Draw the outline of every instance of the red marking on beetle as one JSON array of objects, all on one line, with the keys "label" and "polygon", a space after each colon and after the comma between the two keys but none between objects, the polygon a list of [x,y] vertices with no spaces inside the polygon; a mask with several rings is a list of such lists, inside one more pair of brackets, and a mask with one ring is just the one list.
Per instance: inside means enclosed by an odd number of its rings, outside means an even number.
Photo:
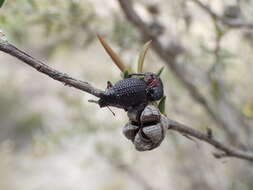
[{"label": "red marking on beetle", "polygon": [[159,83],[159,79],[151,79],[149,83],[148,82],[148,86],[152,88],[153,87],[154,87]]},{"label": "red marking on beetle", "polygon": [[111,82],[109,81],[107,81],[107,89],[114,87],[113,86]]}]

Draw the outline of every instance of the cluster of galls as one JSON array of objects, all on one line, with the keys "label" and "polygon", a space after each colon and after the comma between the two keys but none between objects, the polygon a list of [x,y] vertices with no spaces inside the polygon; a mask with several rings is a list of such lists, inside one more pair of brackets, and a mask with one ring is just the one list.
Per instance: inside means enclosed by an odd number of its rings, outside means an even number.
[{"label": "cluster of galls", "polygon": [[152,105],[147,105],[144,109],[139,117],[137,112],[134,110],[128,112],[129,122],[124,126],[123,130],[123,134],[130,140],[131,140],[135,147],[138,151],[144,151],[151,150],[159,146],[163,140],[165,136],[166,130],[168,126],[168,121],[165,116],[161,114],[158,108]]},{"label": "cluster of galls", "polygon": [[165,134],[166,123],[163,121],[162,116],[158,109],[154,106],[149,105],[149,102],[160,100],[163,96],[163,85],[161,79],[155,74],[150,72],[144,73],[130,74],[129,77],[119,81],[113,86],[109,81],[107,88],[102,96],[98,102],[100,107],[111,106],[121,108],[128,112],[129,120],[130,120],[123,129],[123,132],[126,137],[132,141],[136,149],[140,151],[150,150],[155,148],[160,145],[160,144],[164,138]]}]

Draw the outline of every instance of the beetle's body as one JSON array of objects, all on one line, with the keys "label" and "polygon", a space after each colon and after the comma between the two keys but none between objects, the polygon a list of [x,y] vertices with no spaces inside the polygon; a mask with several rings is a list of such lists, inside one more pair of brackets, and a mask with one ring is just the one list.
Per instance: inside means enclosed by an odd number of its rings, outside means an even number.
[{"label": "beetle's body", "polygon": [[145,77],[143,78],[131,78],[133,77],[123,79],[119,81],[114,85],[109,84],[108,88],[107,88],[102,96],[99,100],[98,102],[100,106],[100,107],[111,106],[112,106],[124,109],[127,111],[132,108],[133,108],[137,107],[141,105],[145,105],[150,101],[155,101],[160,99],[163,95],[163,85],[161,79],[154,74],[155,73],[146,73],[142,74],[133,74],[129,76],[140,75]]},{"label": "beetle's body", "polygon": [[104,95],[100,98],[99,103],[100,107],[111,106],[122,108],[126,110],[127,110],[131,107],[134,107],[144,102],[147,102],[147,96],[146,92],[147,86],[145,82],[144,81],[137,78],[127,78],[117,82],[113,87],[106,89]]}]

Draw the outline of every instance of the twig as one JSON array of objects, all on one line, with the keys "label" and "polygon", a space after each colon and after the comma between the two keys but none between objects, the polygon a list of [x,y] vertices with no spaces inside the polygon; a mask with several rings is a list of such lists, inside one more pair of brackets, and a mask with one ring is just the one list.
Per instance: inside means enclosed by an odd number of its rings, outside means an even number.
[{"label": "twig", "polygon": [[[221,77],[223,72],[221,71],[217,72],[217,68],[215,71],[215,67],[220,66],[221,66],[220,54],[221,48],[221,41],[224,36],[226,32],[225,31],[221,32],[221,29],[218,21],[219,21],[223,24],[231,27],[232,28],[253,28],[253,23],[246,22],[241,20],[242,19],[238,20],[238,18],[234,19],[228,19],[224,17],[222,17],[218,15],[208,6],[203,3],[199,0],[191,0],[195,3],[206,12],[210,16],[213,21],[215,29],[216,37],[215,42],[214,53],[213,51],[214,55],[215,58],[214,63],[209,72],[209,78],[212,83],[215,83],[219,93],[219,96],[217,97],[219,102],[223,102],[223,105],[226,105],[225,109],[229,110],[228,112],[232,115],[231,120],[237,121],[242,124],[243,127],[242,127],[245,132],[248,133],[251,127],[243,121],[243,117],[233,106],[230,101],[226,97],[225,86],[220,78]],[[236,139],[236,135],[231,134],[232,140]],[[241,144],[242,148],[246,148],[245,146]],[[231,123],[228,125],[232,126]],[[221,103],[218,104],[222,105]],[[236,122],[231,122],[234,123]]]},{"label": "twig", "polygon": [[220,19],[218,15],[212,11],[209,7],[201,2],[202,1],[196,0],[191,0],[198,5],[200,7],[206,12],[214,19],[216,20]]},{"label": "twig", "polygon": [[[206,133],[201,132],[185,125],[175,121],[168,118],[167,119],[169,123],[168,128],[169,129],[174,130],[179,132],[183,134],[187,134],[188,135],[196,138],[200,140],[204,141],[209,144],[222,151],[223,153],[222,152],[222,157],[235,157],[240,159],[244,159],[249,161],[253,161],[253,153],[239,150],[225,145],[217,140],[212,136],[212,138]],[[221,157],[221,156],[219,157],[220,159]]]},{"label": "twig", "polygon": [[78,80],[64,73],[62,73],[52,68],[40,61],[34,58],[28,54],[19,49],[13,45],[6,41],[0,41],[0,51],[2,51],[12,56],[13,56],[34,68],[38,71],[49,76],[50,77],[63,83],[68,86],[77,88],[78,89],[84,91],[97,97],[100,97],[103,92],[103,91],[100,90],[91,86],[89,83]]},{"label": "twig", "polygon": [[252,29],[253,27],[253,22],[243,21],[245,20],[239,19],[227,19],[222,17],[218,15],[213,11],[206,5],[200,1],[198,0],[191,0],[195,3],[207,13],[214,19],[217,21],[219,21],[223,24],[228,26],[232,28],[245,28]]}]

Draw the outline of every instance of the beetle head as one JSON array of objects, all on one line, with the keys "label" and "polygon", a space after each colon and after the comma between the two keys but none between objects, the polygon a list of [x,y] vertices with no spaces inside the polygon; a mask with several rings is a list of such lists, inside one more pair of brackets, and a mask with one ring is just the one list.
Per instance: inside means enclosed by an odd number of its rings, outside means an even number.
[{"label": "beetle head", "polygon": [[161,80],[156,74],[149,72],[145,73],[144,74],[144,80],[148,87],[147,91],[147,95],[148,95],[150,101],[156,101],[162,98],[164,93],[163,92],[163,84]]}]

